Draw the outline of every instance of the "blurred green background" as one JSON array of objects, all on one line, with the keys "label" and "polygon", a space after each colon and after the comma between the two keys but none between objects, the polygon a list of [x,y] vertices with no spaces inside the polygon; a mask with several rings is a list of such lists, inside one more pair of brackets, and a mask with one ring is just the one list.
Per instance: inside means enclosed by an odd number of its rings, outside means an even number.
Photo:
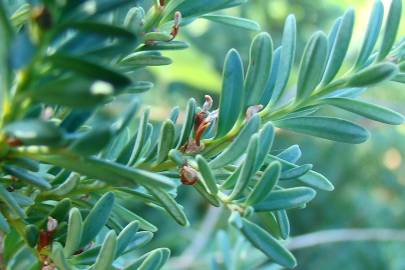
[{"label": "blurred green background", "polygon": [[[330,193],[320,192],[317,198],[306,209],[289,212],[293,236],[328,229],[351,228],[382,228],[405,229],[405,126],[393,127],[384,125],[358,118],[356,120],[371,129],[372,137],[367,143],[355,146],[325,141],[291,133],[279,132],[274,149],[279,151],[292,144],[299,144],[303,152],[302,163],[313,163],[316,170],[326,175],[336,185],[336,190]],[[145,102],[152,107],[152,118],[159,119],[165,117],[173,106],[184,108],[187,99],[192,96],[201,102],[205,94],[211,94],[217,102],[221,84],[222,65],[226,52],[231,48],[237,48],[246,62],[250,43],[256,33],[214,23],[201,19],[182,29],[180,38],[188,41],[191,45],[189,49],[168,54],[175,62],[170,66],[153,68],[139,74],[155,82],[155,88],[143,97]],[[361,45],[373,1],[369,0],[252,0],[242,7],[226,10],[227,14],[244,17],[257,21],[263,29],[271,34],[276,47],[280,42],[284,19],[291,13],[296,14],[298,27],[298,56],[301,55],[305,42],[314,31],[321,30],[328,32],[334,20],[350,6],[356,9],[356,28],[351,45],[351,54],[348,54],[346,71],[356,59],[356,53]],[[377,269],[405,269],[405,242],[371,242],[334,243],[294,251],[299,263],[298,269]],[[216,249],[214,237],[201,221],[213,221],[216,229],[226,229],[226,215],[222,213],[207,219],[205,214],[212,214],[205,202],[190,188],[184,187],[179,194],[190,217],[192,226],[186,230],[169,221],[158,234],[156,245],[166,245],[172,249],[174,256],[186,257],[191,252],[196,251],[186,269],[207,269],[211,258],[206,251]],[[386,83],[385,85],[370,89],[362,97],[405,113],[405,91],[396,83]],[[150,212],[147,208],[137,209],[158,224],[162,217]],[[173,260],[169,269],[184,269],[178,260]],[[403,20],[399,36],[403,38],[405,31],[405,20]],[[206,234],[200,239],[196,237],[196,233],[201,230]],[[239,269],[256,269],[249,266],[239,266]],[[383,1],[387,8],[391,0]],[[295,82],[296,73],[290,81]],[[349,115],[349,119],[354,119],[355,115]],[[148,1],[144,1],[143,5],[148,6]],[[344,112],[338,111],[339,116]]]}]

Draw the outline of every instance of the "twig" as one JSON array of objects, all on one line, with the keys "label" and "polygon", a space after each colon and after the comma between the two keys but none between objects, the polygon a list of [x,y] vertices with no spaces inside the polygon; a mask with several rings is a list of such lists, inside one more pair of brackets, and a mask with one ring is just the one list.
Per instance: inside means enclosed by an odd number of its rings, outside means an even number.
[{"label": "twig", "polygon": [[325,230],[293,237],[286,243],[286,247],[290,250],[294,250],[317,246],[320,245],[325,244],[342,242],[363,241],[386,241],[405,242],[405,230],[401,230],[384,228],[380,228],[376,229],[347,229]]}]

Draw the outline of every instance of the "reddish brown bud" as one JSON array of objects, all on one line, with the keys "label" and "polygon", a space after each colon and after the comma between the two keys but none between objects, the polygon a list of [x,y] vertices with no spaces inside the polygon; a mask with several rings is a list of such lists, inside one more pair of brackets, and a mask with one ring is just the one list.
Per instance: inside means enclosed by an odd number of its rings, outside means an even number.
[{"label": "reddish brown bud", "polygon": [[12,137],[11,137],[9,138],[8,138],[6,142],[9,146],[13,147],[17,147],[23,145],[23,142],[20,140],[16,138]]},{"label": "reddish brown bud", "polygon": [[181,182],[185,185],[193,185],[199,180],[197,171],[188,165],[187,164],[183,166],[182,166],[180,170],[180,178]]},{"label": "reddish brown bud", "polygon": [[172,37],[170,41],[174,39],[175,39],[178,34],[180,29],[180,25],[182,17],[182,16],[181,12],[177,11],[174,16],[174,24],[172,28],[172,30],[170,34]]}]

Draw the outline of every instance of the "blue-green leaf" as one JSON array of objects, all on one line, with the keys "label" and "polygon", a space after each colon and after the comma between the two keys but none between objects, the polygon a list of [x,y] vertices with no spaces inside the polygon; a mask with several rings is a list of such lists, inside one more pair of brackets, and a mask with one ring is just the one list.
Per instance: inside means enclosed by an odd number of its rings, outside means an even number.
[{"label": "blue-green leaf", "polygon": [[100,231],[104,226],[108,220],[114,203],[114,197],[113,193],[109,192],[102,196],[92,209],[84,221],[83,224],[82,238],[80,244],[80,248],[86,245],[95,238],[95,237]]},{"label": "blue-green leaf", "polygon": [[366,141],[369,136],[369,132],[364,128],[346,120],[341,119],[337,118],[325,117],[317,117],[300,117],[292,118],[281,120],[274,122],[275,126],[296,132],[305,134],[330,140],[348,143],[358,144]]},{"label": "blue-green leaf", "polygon": [[200,17],[217,23],[225,24],[223,25],[229,25],[235,27],[252,31],[260,31],[260,25],[254,21],[248,19],[231,16],[224,15],[208,14]]},{"label": "blue-green leaf", "polygon": [[246,2],[248,0],[219,0],[215,1],[209,0],[201,0],[199,1],[181,1],[182,3],[177,6],[176,10],[178,10],[182,13],[184,17],[194,17],[198,15],[209,13],[214,11],[228,8],[239,5]]},{"label": "blue-green leaf", "polygon": [[280,177],[280,180],[288,180],[295,179],[301,177],[309,172],[312,168],[313,167],[312,164],[306,164],[293,168],[283,171]]},{"label": "blue-green leaf", "polygon": [[294,268],[297,264],[296,260],[292,254],[284,247],[279,243],[279,241],[272,236],[263,229],[257,225],[251,222],[246,219],[242,218],[241,225],[233,223],[242,233],[251,244],[263,252],[267,256],[275,261],[276,263],[289,268]]},{"label": "blue-green leaf", "polygon": [[42,102],[54,105],[58,105],[81,108],[85,108],[92,107],[108,100],[116,93],[114,87],[110,83],[99,80],[95,81],[75,76],[68,76],[68,77],[59,79],[44,83],[38,86],[32,91],[28,91],[27,95],[36,101]]},{"label": "blue-green leaf", "polygon": [[279,227],[280,235],[282,239],[286,239],[289,237],[290,233],[290,225],[288,216],[286,210],[279,210],[275,212],[276,217]]},{"label": "blue-green leaf", "polygon": [[78,76],[85,76],[92,79],[104,81],[109,83],[115,87],[120,88],[127,86],[131,84],[131,79],[125,75],[119,72],[112,69],[89,61],[82,58],[71,56],[64,55],[60,54],[54,54],[46,59],[55,67],[75,72]]},{"label": "blue-green leaf", "polygon": [[402,12],[402,0],[392,0],[389,12],[386,23],[384,36],[382,42],[380,51],[377,59],[380,61],[384,59],[390,52],[395,42],[397,35],[400,23]]},{"label": "blue-green leaf", "polygon": [[296,44],[296,20],[293,15],[289,15],[286,20],[283,34],[281,51],[279,68],[277,74],[277,78],[271,100],[268,106],[275,104],[280,98],[283,92],[287,85],[295,58]]},{"label": "blue-green leaf", "polygon": [[399,71],[398,67],[394,64],[390,63],[380,63],[371,66],[357,73],[350,77],[347,83],[347,87],[364,87],[376,84],[390,79],[394,77]]},{"label": "blue-green leaf", "polygon": [[342,23],[342,17],[339,17],[334,23],[328,35],[328,58],[330,57],[330,53],[331,55],[335,43]]},{"label": "blue-green leaf", "polygon": [[162,125],[158,146],[157,158],[156,163],[159,164],[166,160],[168,156],[169,151],[174,147],[175,139],[175,127],[172,121],[170,120],[166,120]]},{"label": "blue-green leaf", "polygon": [[259,139],[258,134],[254,134],[250,140],[247,150],[247,155],[244,162],[242,166],[241,172],[236,183],[232,192],[228,197],[228,201],[238,197],[244,192],[256,170],[256,161],[258,153]]},{"label": "blue-green leaf", "polygon": [[47,145],[54,146],[60,144],[63,138],[63,134],[57,126],[51,122],[47,122],[37,119],[28,119],[24,120],[18,121],[12,123],[5,126],[4,130],[6,134],[17,139],[21,141],[26,145]]},{"label": "blue-green leaf", "polygon": [[355,65],[356,68],[360,68],[364,66],[372,53],[377,41],[382,25],[384,14],[384,6],[380,0],[376,0],[374,6],[373,10],[370,16],[366,33],[362,47],[358,58]]},{"label": "blue-green leaf", "polygon": [[113,133],[110,127],[97,127],[83,134],[76,140],[73,143],[70,147],[71,150],[77,153],[84,155],[91,155],[99,153],[103,148],[107,146],[111,139],[113,135]]},{"label": "blue-green leaf", "polygon": [[0,230],[4,233],[8,234],[10,230],[10,227],[6,219],[2,213],[0,211]]},{"label": "blue-green leaf", "polygon": [[311,188],[305,187],[295,187],[297,188],[292,188],[281,190],[274,191],[270,193],[268,197],[263,201],[254,205],[253,206],[255,210],[259,212],[264,211],[271,211],[283,209],[287,209],[296,208],[301,206],[309,202],[315,198],[316,194],[315,190]]},{"label": "blue-green leaf", "polygon": [[273,53],[273,61],[269,78],[267,82],[266,87],[259,103],[260,104],[264,106],[267,106],[272,96],[276,82],[278,76],[278,72],[280,64],[281,51],[281,47],[278,47]]},{"label": "blue-green leaf", "polygon": [[187,104],[186,114],[185,119],[185,121],[183,125],[178,143],[176,148],[179,148],[185,144],[188,140],[191,134],[194,124],[195,117],[196,111],[196,103],[194,99],[190,99]]},{"label": "blue-green leaf", "polygon": [[67,233],[66,240],[63,252],[64,256],[69,257],[74,254],[74,252],[78,250],[80,247],[80,243],[81,241],[83,228],[82,217],[78,208],[72,208],[70,211],[69,215],[68,228]]},{"label": "blue-green leaf", "polygon": [[42,189],[50,189],[51,187],[50,183],[45,179],[37,174],[30,172],[18,167],[12,166],[5,166],[4,169],[8,174],[12,175],[18,179],[29,184],[36,186]]},{"label": "blue-green leaf", "polygon": [[117,240],[117,250],[116,255],[118,256],[122,254],[128,246],[133,240],[139,228],[139,224],[138,221],[134,221],[130,223],[119,233]]},{"label": "blue-green leaf", "polygon": [[69,263],[66,259],[63,253],[63,248],[61,244],[57,242],[54,242],[52,246],[52,252],[51,257],[53,261],[60,270],[74,270],[73,267],[71,267]]},{"label": "blue-green leaf", "polygon": [[402,115],[398,113],[387,108],[376,105],[362,101],[346,98],[329,98],[325,99],[321,99],[321,103],[330,105],[335,106],[340,108],[357,114],[373,120],[388,124],[399,125],[403,123],[405,119]]},{"label": "blue-green leaf", "polygon": [[142,150],[145,145],[147,134],[147,128],[149,120],[149,109],[146,109],[143,114],[141,118],[139,123],[136,137],[134,146],[133,147],[128,164],[131,165],[135,163],[140,157]]},{"label": "blue-green leaf", "polygon": [[273,125],[269,122],[264,125],[259,134],[259,145],[258,154],[256,160],[255,170],[259,170],[261,167],[264,161],[266,156],[270,151],[274,141],[275,133]]},{"label": "blue-green leaf", "polygon": [[15,198],[5,189],[3,185],[0,184],[0,200],[4,202],[12,211],[13,212],[21,218],[25,218],[26,216],[25,212],[24,211],[17,202]]},{"label": "blue-green leaf", "polygon": [[232,49],[228,53],[226,57],[224,66],[223,75],[222,93],[221,94],[219,109],[218,124],[217,137],[221,137],[227,134],[231,130],[238,118],[242,110],[243,98],[243,91],[244,73],[243,66],[241,58],[239,54],[236,50]]},{"label": "blue-green leaf", "polygon": [[154,196],[156,200],[160,202],[161,204],[170,215],[175,219],[177,223],[183,226],[188,226],[189,224],[188,220],[181,206],[174,200],[172,196],[162,189],[157,187],[151,186],[152,187],[147,187],[150,193]]},{"label": "blue-green leaf", "polygon": [[309,97],[321,80],[324,72],[327,57],[328,53],[328,44],[327,37],[321,32],[316,32],[311,38],[306,47],[302,60],[301,64],[298,78],[297,93],[296,97],[297,101],[303,100]]},{"label": "blue-green leaf", "polygon": [[270,74],[272,63],[273,43],[271,38],[269,34],[264,32],[257,35],[254,39],[251,45],[250,52],[250,59],[246,77],[244,89],[245,93],[245,108],[253,105],[258,105],[263,94],[266,88],[266,85]]},{"label": "blue-green leaf", "polygon": [[353,9],[349,9],[343,16],[337,35],[330,54],[325,73],[323,79],[323,84],[325,85],[331,82],[334,78],[340,69],[346,56],[349,46],[352,35],[354,22],[354,18],[355,14]]},{"label": "blue-green leaf", "polygon": [[112,265],[113,262],[115,258],[117,247],[117,237],[115,231],[111,230],[112,231],[109,231],[104,240],[102,244],[100,252],[92,269],[97,270],[102,270],[109,269]]},{"label": "blue-green leaf", "polygon": [[279,179],[281,170],[281,166],[279,162],[272,162],[266,169],[263,174],[260,178],[247,198],[245,204],[250,206],[260,202],[267,197],[277,183],[278,179]]},{"label": "blue-green leaf", "polygon": [[302,154],[301,150],[299,146],[300,145],[292,145],[277,155],[277,157],[283,160],[287,161],[291,163],[295,163],[301,158]]},{"label": "blue-green leaf", "polygon": [[211,169],[208,163],[203,156],[199,155],[196,158],[199,170],[202,177],[208,189],[211,194],[216,195],[218,192],[218,188],[214,174]]},{"label": "blue-green leaf", "polygon": [[[324,176],[312,170],[295,180],[297,180],[310,186],[319,189],[327,191],[333,191],[334,187],[330,181]],[[288,161],[288,159],[283,159],[287,157],[280,155],[276,157],[277,156],[268,155],[266,160],[269,162],[274,161],[279,161],[282,165],[283,170],[287,170],[295,168],[298,168],[299,166],[292,163],[290,163],[294,160]]]}]

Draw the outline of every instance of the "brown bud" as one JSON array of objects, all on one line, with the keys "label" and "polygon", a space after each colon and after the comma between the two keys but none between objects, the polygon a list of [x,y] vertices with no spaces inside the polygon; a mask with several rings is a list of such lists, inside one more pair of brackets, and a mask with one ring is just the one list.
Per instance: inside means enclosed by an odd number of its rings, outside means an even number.
[{"label": "brown bud", "polygon": [[170,34],[172,37],[170,41],[174,39],[175,39],[178,34],[180,29],[180,25],[182,17],[182,16],[181,12],[177,11],[174,16],[174,24],[172,28],[172,30]]},{"label": "brown bud", "polygon": [[182,166],[180,170],[180,176],[181,182],[185,185],[194,185],[198,180],[198,175],[197,171],[188,165],[187,164],[183,166]]},{"label": "brown bud", "polygon": [[11,138],[8,138],[6,142],[9,146],[13,147],[17,147],[23,145],[23,142],[20,140],[14,137],[9,137]]}]

